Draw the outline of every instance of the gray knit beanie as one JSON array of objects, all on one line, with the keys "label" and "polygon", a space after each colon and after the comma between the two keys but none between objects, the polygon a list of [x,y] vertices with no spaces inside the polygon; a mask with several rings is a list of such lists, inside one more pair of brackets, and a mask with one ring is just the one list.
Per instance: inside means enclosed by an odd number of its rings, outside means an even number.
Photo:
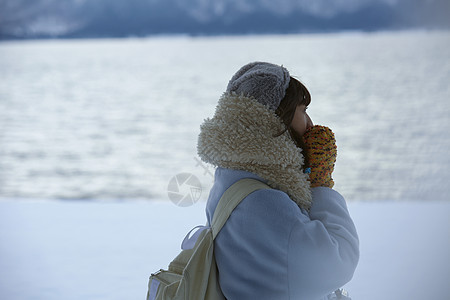
[{"label": "gray knit beanie", "polygon": [[287,69],[282,66],[264,62],[253,62],[242,67],[230,80],[227,87],[227,92],[234,92],[249,97],[254,97],[258,102],[267,106],[272,110],[276,110],[284,97],[290,81],[290,75]]}]

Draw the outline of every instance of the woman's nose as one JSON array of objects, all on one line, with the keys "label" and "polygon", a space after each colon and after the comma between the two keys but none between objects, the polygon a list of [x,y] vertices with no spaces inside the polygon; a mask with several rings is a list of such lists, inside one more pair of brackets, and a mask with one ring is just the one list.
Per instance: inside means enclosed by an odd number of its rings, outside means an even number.
[{"label": "woman's nose", "polygon": [[307,113],[307,124],[306,128],[307,130],[314,126],[314,125],[311,119]]}]

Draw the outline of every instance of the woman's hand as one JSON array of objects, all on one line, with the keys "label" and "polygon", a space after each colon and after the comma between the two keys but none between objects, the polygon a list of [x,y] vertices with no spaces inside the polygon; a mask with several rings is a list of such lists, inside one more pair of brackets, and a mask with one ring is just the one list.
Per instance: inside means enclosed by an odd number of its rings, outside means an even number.
[{"label": "woman's hand", "polygon": [[334,186],[334,182],[331,176],[335,165],[337,153],[337,148],[335,138],[333,132],[328,127],[317,125],[315,125],[308,130],[303,136],[304,147],[304,151],[307,158],[307,165],[305,165],[305,170],[310,169],[310,179],[311,187],[318,187],[320,186],[332,188]]}]

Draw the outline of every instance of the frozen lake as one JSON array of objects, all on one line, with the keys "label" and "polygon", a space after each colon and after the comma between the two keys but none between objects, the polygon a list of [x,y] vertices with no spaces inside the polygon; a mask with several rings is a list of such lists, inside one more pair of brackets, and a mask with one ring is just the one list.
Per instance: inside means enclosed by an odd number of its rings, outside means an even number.
[{"label": "frozen lake", "polygon": [[[0,202],[0,299],[17,300],[108,300],[145,299],[149,274],[161,268],[167,268],[168,264],[180,251],[180,245],[186,233],[196,225],[205,224],[204,202],[188,207],[178,207],[167,201],[127,201],[121,202],[81,201],[21,201],[8,200]],[[361,254],[359,263],[353,278],[346,286],[353,300],[435,300],[448,299],[450,271],[448,256],[450,252],[450,201],[407,202],[380,201],[371,203],[357,202],[349,203],[349,209],[357,228],[360,239]]]},{"label": "frozen lake", "polygon": [[338,159],[334,176],[337,189],[349,200],[448,200],[450,193],[448,182],[450,175],[450,101],[450,32],[388,32],[382,33],[357,33],[229,37],[160,37],[140,39],[68,40],[0,42],[0,198],[79,199],[167,199],[167,186],[171,178],[181,172],[192,173],[200,179],[203,188],[202,199],[206,199],[213,178],[195,161],[197,136],[203,119],[212,115],[217,101],[234,72],[246,62],[260,60],[283,64],[308,87],[313,97],[309,112],[315,123],[330,126],[335,132],[338,145]]}]

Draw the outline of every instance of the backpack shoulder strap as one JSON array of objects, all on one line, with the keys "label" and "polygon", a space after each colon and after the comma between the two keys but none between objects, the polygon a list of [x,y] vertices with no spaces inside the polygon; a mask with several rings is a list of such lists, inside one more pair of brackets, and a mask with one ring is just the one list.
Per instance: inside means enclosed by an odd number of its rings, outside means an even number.
[{"label": "backpack shoulder strap", "polygon": [[250,178],[245,178],[238,181],[232,185],[225,191],[220,200],[214,213],[211,226],[214,240],[224,225],[234,209],[243,199],[251,193],[257,190],[262,189],[271,189],[268,185],[258,180]]}]

